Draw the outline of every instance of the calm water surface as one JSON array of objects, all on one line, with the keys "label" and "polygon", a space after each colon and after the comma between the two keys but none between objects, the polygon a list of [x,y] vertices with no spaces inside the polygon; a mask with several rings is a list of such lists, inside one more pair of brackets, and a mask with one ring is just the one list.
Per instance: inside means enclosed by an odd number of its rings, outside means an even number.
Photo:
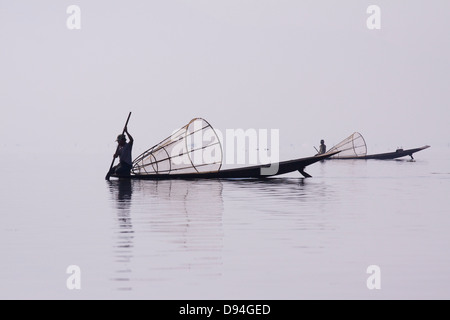
[{"label": "calm water surface", "polygon": [[[269,180],[155,181],[105,181],[104,176],[111,161],[101,152],[67,153],[44,157],[38,152],[27,152],[17,148],[13,155],[3,156],[6,164],[2,166],[0,245],[0,299],[310,299],[450,299],[450,195],[450,149],[426,150],[416,154],[416,161],[401,160],[385,161],[327,161],[311,165],[307,170],[314,178],[304,179],[297,173]],[[66,268],[75,264],[81,268],[81,290],[68,290]],[[381,289],[369,290],[366,283],[370,275],[366,272],[369,265],[378,265],[381,271]]]}]

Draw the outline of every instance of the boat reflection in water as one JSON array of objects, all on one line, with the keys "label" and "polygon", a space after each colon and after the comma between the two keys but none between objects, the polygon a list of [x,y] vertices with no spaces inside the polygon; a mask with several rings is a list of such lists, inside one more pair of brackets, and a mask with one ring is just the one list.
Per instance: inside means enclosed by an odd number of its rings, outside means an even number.
[{"label": "boat reflection in water", "polygon": [[[120,282],[120,290],[132,290],[141,287],[151,290],[149,286],[151,282],[171,281],[175,278],[191,278],[197,276],[198,281],[204,281],[204,277],[217,277],[221,275],[223,240],[223,225],[222,221],[223,209],[222,191],[223,187],[222,182],[218,181],[192,180],[188,181],[180,180],[148,181],[115,180],[109,182],[109,188],[116,208],[118,230],[114,245],[114,251],[117,274],[111,280]],[[185,277],[188,272],[190,277]]]}]

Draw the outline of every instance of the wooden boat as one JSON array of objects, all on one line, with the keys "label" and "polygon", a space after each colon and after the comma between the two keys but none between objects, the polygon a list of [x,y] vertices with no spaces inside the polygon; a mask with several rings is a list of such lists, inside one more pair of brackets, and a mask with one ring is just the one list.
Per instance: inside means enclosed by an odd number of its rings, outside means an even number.
[{"label": "wooden boat", "polygon": [[397,149],[397,150],[393,152],[374,154],[362,156],[346,157],[341,157],[331,158],[334,159],[366,159],[364,160],[371,159],[386,160],[393,159],[402,158],[400,157],[410,156],[412,160],[413,158],[414,160],[413,154],[419,151],[426,149],[430,147],[431,146],[427,145],[422,147],[403,150],[405,149]]},{"label": "wooden boat", "polygon": [[216,132],[208,122],[201,118],[194,118],[188,124],[173,132],[170,136],[141,154],[133,162],[132,169],[130,175],[120,176],[113,174],[109,177],[124,179],[158,180],[167,179],[201,179],[262,178],[298,171],[305,177],[312,177],[303,170],[307,166],[330,157],[341,151],[330,152],[320,155],[268,164],[222,170],[222,163],[223,153],[220,140]]},{"label": "wooden boat", "polygon": [[312,177],[304,171],[305,167],[312,164],[330,157],[338,152],[333,152],[315,156],[280,162],[274,165],[279,167],[277,171],[269,174],[263,170],[268,169],[271,165],[259,165],[240,168],[236,168],[206,172],[184,173],[170,173],[146,174],[132,173],[127,176],[110,175],[113,177],[123,179],[159,180],[170,179],[222,179],[245,178],[254,178],[261,179],[293,172],[298,171],[306,178]]},{"label": "wooden boat", "polygon": [[367,154],[367,146],[364,139],[360,133],[356,132],[347,138],[331,148],[330,148],[329,152],[341,151],[339,153],[328,158],[328,159],[332,160],[337,159],[345,160],[352,159],[359,159],[364,160],[373,159],[384,160],[395,159],[407,156],[409,156],[414,160],[413,154],[422,150],[429,148],[431,146],[427,145],[418,148],[404,149],[400,148],[393,152],[382,153],[376,154]]}]

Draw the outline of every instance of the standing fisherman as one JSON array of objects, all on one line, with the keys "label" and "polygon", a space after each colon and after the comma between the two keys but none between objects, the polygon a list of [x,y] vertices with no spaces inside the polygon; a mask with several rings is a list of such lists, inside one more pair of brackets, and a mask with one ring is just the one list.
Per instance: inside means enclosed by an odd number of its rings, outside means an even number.
[{"label": "standing fisherman", "polygon": [[[124,130],[125,134],[119,134],[117,138],[118,147],[116,153],[112,156],[115,158],[119,157],[120,163],[111,169],[110,174],[121,175],[129,175],[132,168],[132,149],[134,140],[132,136],[131,136],[128,131],[126,126]],[[126,134],[130,141],[127,143]]]}]

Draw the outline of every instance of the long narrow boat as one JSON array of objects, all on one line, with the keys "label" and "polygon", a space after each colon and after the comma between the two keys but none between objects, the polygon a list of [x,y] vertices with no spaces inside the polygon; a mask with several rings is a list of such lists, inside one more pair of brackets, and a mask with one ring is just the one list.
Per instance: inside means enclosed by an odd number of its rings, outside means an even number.
[{"label": "long narrow boat", "polygon": [[304,171],[305,167],[314,163],[327,159],[338,152],[331,152],[324,154],[315,156],[280,162],[271,165],[278,169],[270,173],[269,169],[270,165],[259,165],[247,167],[205,172],[183,173],[170,173],[146,174],[132,173],[127,176],[110,175],[113,177],[123,179],[159,180],[170,179],[221,179],[244,178],[253,178],[262,179],[285,174],[297,171],[301,173],[306,179],[312,176]]},{"label": "long narrow boat", "polygon": [[279,162],[272,164],[256,165],[247,167],[227,169],[222,170],[223,151],[219,137],[216,132],[208,122],[201,118],[194,118],[188,124],[173,132],[170,136],[141,154],[133,162],[131,173],[125,176],[110,175],[115,178],[128,179],[159,180],[166,179],[216,179],[239,178],[265,178],[297,171],[305,177],[312,177],[303,170],[309,165],[328,158],[341,151],[330,152],[320,155],[292,160]]},{"label": "long narrow boat", "polygon": [[367,159],[373,159],[384,160],[395,159],[407,156],[410,156],[412,160],[413,158],[414,160],[413,154],[419,151],[429,148],[430,146],[427,145],[422,147],[403,150],[405,149],[398,149],[396,150],[397,151],[384,153],[365,155],[366,156],[342,157],[331,158],[334,159]]},{"label": "long narrow boat", "polygon": [[414,160],[413,154],[422,150],[429,148],[431,146],[427,145],[418,148],[406,149],[400,148],[393,152],[382,153],[376,154],[367,154],[367,146],[364,139],[360,133],[356,132],[347,138],[331,148],[330,148],[329,152],[339,151],[339,153],[327,159],[333,160],[336,159],[346,160],[351,159],[357,159],[366,160],[371,159],[386,160],[395,159],[407,156],[409,156]]}]

